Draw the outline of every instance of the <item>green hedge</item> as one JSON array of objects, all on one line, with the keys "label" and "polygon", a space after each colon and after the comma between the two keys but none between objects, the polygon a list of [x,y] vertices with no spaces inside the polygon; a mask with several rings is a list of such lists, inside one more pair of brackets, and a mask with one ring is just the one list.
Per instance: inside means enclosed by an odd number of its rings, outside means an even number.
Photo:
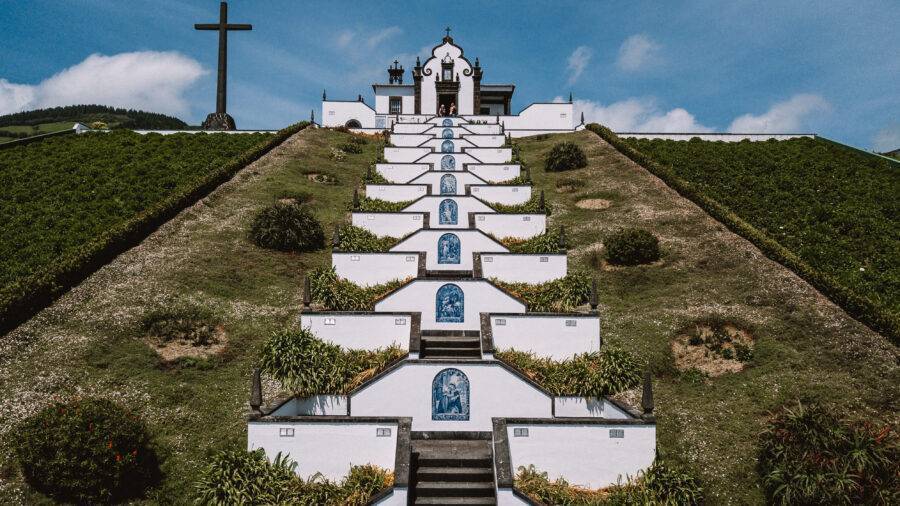
[{"label": "green hedge", "polygon": [[593,397],[612,395],[639,385],[641,381],[641,375],[639,363],[631,353],[615,348],[604,347],[601,352],[579,354],[568,360],[558,361],[547,358],[540,358],[529,352],[510,350],[499,351],[495,355],[498,359],[523,371],[526,375],[554,395],[563,395]]},{"label": "green hedge", "polygon": [[393,237],[379,237],[370,231],[363,228],[352,225],[346,225],[338,228],[336,240],[334,247],[335,251],[358,252],[387,252],[401,240]]},{"label": "green hedge", "polygon": [[900,317],[884,310],[869,299],[854,292],[840,283],[833,277],[813,267],[766,233],[755,227],[738,215],[711,197],[696,185],[678,176],[672,168],[659,164],[648,156],[632,147],[607,128],[597,124],[591,124],[586,127],[609,143],[620,152],[658,177],[684,197],[692,201],[730,229],[753,243],[770,258],[788,267],[831,299],[851,315],[876,330],[883,333],[895,344],[900,344]]},{"label": "green hedge", "polygon": [[281,130],[271,139],[243,153],[204,175],[189,187],[178,189],[161,200],[123,222],[100,233],[93,240],[79,246],[50,265],[5,287],[0,292],[0,332],[8,331],[51,303],[59,296],[123,252],[139,243],[158,227],[211,192],[223,183],[229,180],[240,170],[261,157],[293,135],[305,128],[310,123],[302,122]]}]

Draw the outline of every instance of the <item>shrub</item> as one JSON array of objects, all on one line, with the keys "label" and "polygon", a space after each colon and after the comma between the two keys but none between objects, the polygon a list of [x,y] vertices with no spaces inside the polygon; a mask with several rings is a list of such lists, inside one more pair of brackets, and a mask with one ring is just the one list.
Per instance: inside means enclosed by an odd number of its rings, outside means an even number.
[{"label": "shrub", "polygon": [[572,142],[564,142],[554,145],[551,149],[546,160],[545,170],[551,172],[557,172],[581,168],[587,166],[587,158],[583,150],[576,144]]},{"label": "shrub", "polygon": [[370,184],[391,184],[374,166],[370,166],[364,178],[364,182]]},{"label": "shrub", "polygon": [[159,478],[158,461],[145,426],[135,415],[106,400],[96,399],[85,399],[64,403],[55,403],[24,421],[13,436],[14,451],[27,482],[41,492],[59,501],[82,503],[110,502],[140,495],[147,487],[153,485]]},{"label": "shrub", "polygon": [[220,321],[209,308],[191,303],[179,301],[173,299],[157,306],[146,312],[141,320],[141,328],[145,336],[158,339],[164,343],[179,340],[189,341],[196,346],[212,344],[216,339],[216,327]]},{"label": "shrub", "polygon": [[363,152],[363,150],[360,144],[352,142],[348,142],[340,145],[338,149],[339,149],[345,153],[350,154],[359,154]]},{"label": "shrub", "polygon": [[895,429],[890,427],[878,428],[869,423],[850,423],[839,421],[832,412],[817,404],[805,405],[798,403],[796,407],[786,408],[776,414],[760,437],[759,469],[764,487],[771,503],[786,504],[897,504],[900,500],[900,475],[897,471],[897,464],[900,460],[900,439]]},{"label": "shrub", "polygon": [[538,312],[559,312],[572,311],[577,307],[588,302],[591,294],[591,276],[585,271],[571,271],[563,278],[538,284],[520,283],[508,283],[493,279],[495,284],[505,289],[526,302],[529,311]]},{"label": "shrub", "polygon": [[604,243],[606,250],[606,257],[610,263],[621,265],[635,265],[653,262],[660,258],[660,252],[658,240],[654,235],[643,229],[628,228],[619,230],[607,237]]},{"label": "shrub", "polygon": [[339,484],[323,479],[318,474],[307,481],[296,475],[297,464],[279,453],[271,463],[267,460],[263,449],[250,452],[240,450],[226,451],[216,454],[204,468],[196,485],[197,493],[196,502],[205,505],[256,504],[349,505],[365,505],[374,494],[394,484],[392,473],[371,465],[351,467],[349,475]]},{"label": "shrub", "polygon": [[331,268],[319,268],[309,272],[311,295],[312,300],[330,310],[341,311],[366,311],[371,310],[376,300],[403,284],[405,280],[396,280],[384,284],[362,287],[350,281],[338,278],[333,267]]},{"label": "shrub", "polygon": [[547,390],[555,395],[596,396],[612,395],[637,386],[641,381],[640,367],[633,355],[623,350],[607,347],[600,352],[580,354],[566,361],[557,361],[547,358],[538,358],[533,353],[511,350],[505,350],[496,353],[497,358],[522,370],[527,376],[543,386]]},{"label": "shrub", "polygon": [[345,394],[367,379],[373,376],[394,361],[404,356],[406,352],[395,346],[374,350],[347,350],[338,345],[325,342],[319,339],[307,329],[285,329],[274,333],[264,345],[260,363],[261,369],[279,381],[284,388],[299,396],[307,396],[319,394]]},{"label": "shrub", "polygon": [[354,210],[362,212],[399,212],[401,211],[412,203],[411,201],[392,202],[375,198],[364,197],[360,199],[359,206]]},{"label": "shrub", "polygon": [[335,249],[343,251],[358,252],[385,252],[398,243],[400,240],[392,237],[378,237],[373,233],[363,228],[349,225],[338,228],[337,241]]},{"label": "shrub", "polygon": [[520,213],[543,213],[548,216],[551,214],[549,205],[545,204],[542,210],[541,205],[541,201],[539,192],[533,192],[531,198],[526,202],[519,204],[510,204],[490,203],[491,207],[500,213],[507,213],[511,214]]},{"label": "shrub", "polygon": [[304,207],[296,203],[276,203],[261,210],[254,219],[250,231],[250,235],[254,243],[260,247],[282,251],[308,252],[320,249],[325,246],[325,236],[321,225],[311,213]]},{"label": "shrub", "polygon": [[513,253],[558,253],[565,247],[562,243],[560,229],[549,229],[544,233],[526,240],[522,240],[513,238],[505,238],[499,241]]}]

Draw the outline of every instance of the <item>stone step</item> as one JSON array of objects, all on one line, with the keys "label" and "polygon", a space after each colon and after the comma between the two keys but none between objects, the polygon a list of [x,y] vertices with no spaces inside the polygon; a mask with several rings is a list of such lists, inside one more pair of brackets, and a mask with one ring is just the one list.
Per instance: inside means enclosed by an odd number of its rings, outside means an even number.
[{"label": "stone step", "polygon": [[426,278],[474,278],[473,270],[426,270],[425,275]]},{"label": "stone step", "polygon": [[417,480],[421,481],[440,482],[454,482],[461,481],[480,482],[493,480],[493,472],[491,467],[420,467],[416,471]]},{"label": "stone step", "polygon": [[496,505],[497,503],[495,497],[491,496],[492,497],[417,497],[414,503],[415,505],[440,506],[473,505]]},{"label": "stone step", "polygon": [[423,359],[466,359],[475,360],[481,358],[481,349],[464,349],[452,347],[424,347],[420,352],[420,357]]},{"label": "stone step", "polygon": [[422,346],[436,346],[450,348],[475,348],[480,349],[480,339],[476,338],[460,336],[422,336],[421,340]]},{"label": "stone step", "polygon": [[455,456],[451,455],[419,455],[418,464],[420,468],[424,467],[463,468],[475,468],[479,467],[484,468],[493,466],[492,458],[489,456],[482,457],[478,456]]},{"label": "stone step", "polygon": [[416,484],[416,497],[478,497],[495,496],[494,481],[472,482],[465,482],[421,481]]}]

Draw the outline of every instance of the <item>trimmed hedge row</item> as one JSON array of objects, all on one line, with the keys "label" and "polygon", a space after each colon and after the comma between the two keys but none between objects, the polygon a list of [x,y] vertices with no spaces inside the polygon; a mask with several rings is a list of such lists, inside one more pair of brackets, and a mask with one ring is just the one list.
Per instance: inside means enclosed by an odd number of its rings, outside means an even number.
[{"label": "trimmed hedge row", "polygon": [[694,184],[680,177],[669,167],[659,164],[643,153],[631,147],[606,127],[593,123],[586,127],[611,145],[628,158],[645,168],[658,177],[684,197],[692,201],[731,230],[753,243],[769,258],[786,266],[804,279],[844,309],[847,313],[875,330],[884,334],[896,345],[900,345],[900,318],[882,310],[865,297],[855,293],[840,283],[833,277],[814,268],[794,253],[723,205],[706,194]]},{"label": "trimmed hedge row", "polygon": [[5,333],[26,320],[51,303],[59,296],[120,254],[140,242],[160,226],[207,195],[223,183],[228,181],[239,171],[309,125],[309,122],[300,122],[279,131],[272,139],[245,152],[202,177],[193,186],[172,194],[122,223],[105,231],[93,240],[82,245],[53,264],[4,288],[0,294],[0,333]]}]

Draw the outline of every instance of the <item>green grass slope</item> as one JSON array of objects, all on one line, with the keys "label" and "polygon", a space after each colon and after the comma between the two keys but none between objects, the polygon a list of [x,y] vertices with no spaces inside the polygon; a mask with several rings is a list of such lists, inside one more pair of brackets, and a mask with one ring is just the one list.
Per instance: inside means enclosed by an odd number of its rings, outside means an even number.
[{"label": "green grass slope", "polygon": [[[599,281],[604,340],[644,357],[655,368],[659,447],[666,457],[686,463],[703,481],[711,504],[763,504],[755,470],[757,438],[769,411],[796,397],[818,398],[838,414],[881,421],[897,418],[899,379],[896,348],[853,319],[783,267],[767,257],[588,131],[519,141],[537,187],[546,190],[553,226],[566,225],[571,249],[570,267],[592,269]],[[297,321],[304,272],[331,263],[328,249],[301,255],[259,249],[248,240],[247,230],[255,212],[285,195],[303,195],[329,232],[335,223],[345,223],[353,189],[382,147],[372,139],[357,155],[335,155],[335,148],[347,142],[349,134],[319,129],[301,132],[240,173],[228,183],[104,267],[0,342],[0,503],[46,503],[23,483],[7,446],[16,422],[56,399],[97,394],[140,409],[164,452],[164,482],[146,498],[146,503],[188,503],[204,457],[214,450],[245,446],[250,373],[264,339],[274,330]],[[742,372],[709,380],[677,373],[672,364],[670,338],[685,324],[710,315],[729,317],[751,329],[757,341],[754,361]],[[202,303],[221,317],[228,339],[223,353],[213,358],[164,363],[140,333],[140,319],[158,303],[174,298]],[[596,265],[592,260],[607,233],[621,226],[643,226],[660,236],[663,260],[648,266],[621,268]],[[569,173],[543,173],[543,160],[553,143],[571,139],[587,150],[589,166]],[[316,183],[314,173],[337,177],[338,185]],[[587,198],[606,201],[589,210],[576,205]]]}]

